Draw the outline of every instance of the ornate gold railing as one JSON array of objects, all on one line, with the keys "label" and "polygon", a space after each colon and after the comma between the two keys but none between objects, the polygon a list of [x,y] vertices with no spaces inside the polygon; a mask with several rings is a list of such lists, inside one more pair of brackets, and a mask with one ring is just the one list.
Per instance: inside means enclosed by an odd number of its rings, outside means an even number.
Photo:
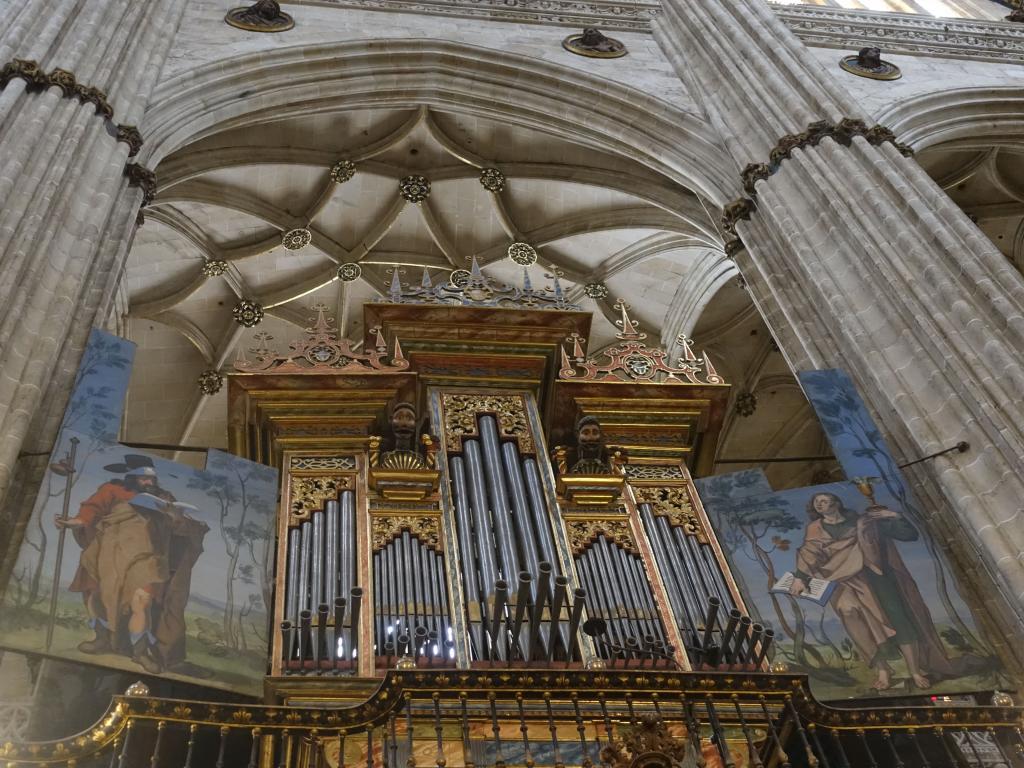
[{"label": "ornate gold railing", "polygon": [[999,706],[835,708],[822,705],[809,696],[806,677],[793,675],[663,672],[659,670],[601,671],[513,670],[489,671],[414,670],[390,672],[372,695],[357,706],[246,706],[151,698],[139,684],[114,700],[105,716],[90,730],[61,741],[2,745],[0,759],[6,767],[41,766],[132,768],[206,767],[291,768],[396,768],[476,766],[607,766],[611,768],[670,766],[738,767],[905,768],[983,766],[1024,767],[1023,709]]}]

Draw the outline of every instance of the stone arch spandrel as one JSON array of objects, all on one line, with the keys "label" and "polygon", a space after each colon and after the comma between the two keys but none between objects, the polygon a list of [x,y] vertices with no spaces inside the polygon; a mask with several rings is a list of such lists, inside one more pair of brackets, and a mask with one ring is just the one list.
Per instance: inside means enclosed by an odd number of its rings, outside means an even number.
[{"label": "stone arch spandrel", "polygon": [[1024,69],[1019,85],[1014,86],[953,89],[916,96],[892,105],[878,115],[878,122],[892,129],[900,140],[918,151],[940,144],[954,143],[963,148],[996,146],[1010,143],[1020,145],[1024,140]]},{"label": "stone arch spandrel", "polygon": [[546,61],[463,44],[432,40],[364,40],[352,42],[289,48],[241,56],[196,67],[165,81],[158,87],[140,128],[147,140],[138,160],[151,168],[176,149],[217,132],[312,113],[361,108],[386,108],[422,106],[506,121],[634,161],[699,194],[716,207],[734,197],[737,183],[731,163],[726,159],[710,126],[701,118],[642,91]]},{"label": "stone arch spandrel", "polygon": [[[578,71],[594,74],[654,95],[684,109],[695,102],[647,31],[650,15],[657,12],[650,2],[576,2],[576,12],[565,13],[569,3],[533,18],[545,23],[531,23],[522,14],[523,2],[442,4],[431,1],[405,0],[401,5],[390,0],[370,0],[343,4],[326,0],[288,4],[296,23],[293,29],[275,34],[259,34],[236,29],[224,23],[224,12],[231,4],[190,1],[171,47],[171,52],[161,78],[170,79],[198,66],[252,54],[270,53],[292,46],[312,46],[377,39],[384,44],[393,39],[437,40],[477,46],[494,52],[514,54],[557,64]],[[615,60],[582,57],[563,49],[562,40],[588,26],[598,26],[608,35],[624,43],[629,55]],[[608,13],[604,20],[585,19],[585,7]],[[387,7],[379,10],[360,6],[378,2]]]}]

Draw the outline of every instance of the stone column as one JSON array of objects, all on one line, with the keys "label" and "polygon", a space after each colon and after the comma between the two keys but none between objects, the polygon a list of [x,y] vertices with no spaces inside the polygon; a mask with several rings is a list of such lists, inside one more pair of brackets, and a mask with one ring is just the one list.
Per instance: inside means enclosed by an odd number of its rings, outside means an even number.
[{"label": "stone column", "polygon": [[[0,39],[0,256],[0,493],[5,514],[0,517],[0,557],[16,547],[67,399],[79,358],[92,325],[103,325],[110,315],[141,201],[146,173],[125,174],[130,152],[137,149],[137,133],[130,128],[140,121],[179,24],[186,0],[13,0],[7,4]],[[8,569],[0,568],[0,585]]]},{"label": "stone column", "polygon": [[745,248],[731,249],[754,297],[794,370],[837,367],[850,372],[899,459],[911,460],[967,440],[971,450],[919,464],[909,473],[936,535],[1002,624],[1001,638],[1019,662],[1024,643],[1018,641],[1024,607],[1024,279],[928,176],[881,130],[871,130],[869,117],[781,23],[763,0],[666,0],[654,35],[703,107],[735,164],[735,198],[749,201],[726,209]]}]

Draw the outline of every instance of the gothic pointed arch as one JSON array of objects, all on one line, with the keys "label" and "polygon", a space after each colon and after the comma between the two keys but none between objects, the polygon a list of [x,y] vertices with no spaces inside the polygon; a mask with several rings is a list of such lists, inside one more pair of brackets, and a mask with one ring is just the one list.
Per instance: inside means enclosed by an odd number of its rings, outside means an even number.
[{"label": "gothic pointed arch", "polygon": [[735,195],[735,170],[726,158],[710,125],[698,116],[638,90],[585,72],[523,56],[443,40],[370,40],[285,48],[210,63],[177,75],[159,85],[140,128],[147,139],[139,160],[148,167],[182,146],[222,130],[267,122],[305,113],[341,109],[423,106],[500,119],[632,159],[720,206]]}]

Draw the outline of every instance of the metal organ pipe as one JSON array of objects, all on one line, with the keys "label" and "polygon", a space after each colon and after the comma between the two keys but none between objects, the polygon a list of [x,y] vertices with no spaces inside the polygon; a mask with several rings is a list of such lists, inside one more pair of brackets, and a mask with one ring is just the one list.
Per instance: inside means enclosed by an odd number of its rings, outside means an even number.
[{"label": "metal organ pipe", "polygon": [[349,639],[349,647],[346,655],[351,660],[358,651],[358,636],[361,602],[363,591],[361,587],[352,587],[350,591],[350,606],[351,604]]},{"label": "metal organ pipe", "polygon": [[400,606],[401,613],[404,620],[404,628],[406,632],[412,633],[417,623],[415,611],[415,580],[411,556],[410,537],[408,531],[403,530],[400,537],[401,551],[398,558],[402,574],[401,582],[402,588],[402,594]]},{"label": "metal organ pipe", "polygon": [[472,638],[475,645],[477,658],[486,658],[483,624],[485,618],[481,605],[484,589],[478,579],[495,578],[492,549],[489,541],[485,541],[478,551],[474,544],[483,536],[483,532],[477,532],[477,536],[473,536],[475,516],[470,509],[467,478],[462,457],[453,455],[450,462],[457,531],[460,551],[462,558],[461,568],[465,589]]},{"label": "metal organ pipe", "polygon": [[[284,651],[285,673],[295,668],[306,671],[308,661],[317,675],[325,668],[335,672],[341,659],[352,659],[350,654],[341,655],[346,599],[352,592],[356,578],[355,537],[355,493],[345,489],[338,499],[325,500],[324,509],[311,511],[308,518],[289,530],[287,536],[287,562],[285,568],[285,618],[290,624],[289,636],[298,640],[288,640]],[[352,620],[358,625],[356,606],[352,605]],[[383,569],[375,555],[375,567]],[[378,598],[383,602],[385,597],[382,591]]]},{"label": "metal organ pipe", "polygon": [[483,465],[486,477],[488,494],[491,504],[494,534],[502,554],[502,575],[508,579],[519,572],[520,566],[517,539],[514,533],[510,506],[504,480],[504,469],[498,441],[497,425],[494,417],[489,415],[479,417],[484,459]]},{"label": "metal organ pipe", "polygon": [[[714,600],[716,613],[719,606],[729,613],[736,608],[723,572],[710,545],[701,542],[697,536],[689,534],[681,525],[673,525],[667,515],[655,515],[653,505],[640,502],[638,509],[656,556],[669,566],[663,573],[670,604],[691,652],[694,662],[701,659],[703,649],[710,646],[715,629],[713,615],[710,627],[704,617],[710,600]],[[722,643],[721,652],[731,657],[751,656],[750,649],[745,654],[741,645],[732,645],[739,640],[729,632],[729,644]],[[746,638],[746,632],[739,637]]]},{"label": "metal organ pipe", "polygon": [[[548,662],[553,661],[555,656],[557,641],[560,636],[561,622],[561,614],[566,596],[566,591],[568,583],[568,579],[562,575],[555,578],[555,586],[551,609],[550,613],[551,617],[551,631],[549,631],[548,650]],[[567,651],[571,654],[571,648]]]},{"label": "metal organ pipe", "polygon": [[539,575],[534,592],[533,604],[530,616],[530,626],[528,646],[528,659],[533,659],[545,654],[544,639],[541,632],[541,621],[544,609],[550,589],[550,580],[552,569],[549,563],[544,562],[539,565]]},{"label": "metal organ pipe", "polygon": [[541,560],[551,563],[557,568],[556,572],[560,572],[559,561],[556,555],[554,542],[549,523],[549,513],[545,498],[538,468],[535,459],[528,457],[521,462],[534,523],[534,529],[538,538],[538,555]]},{"label": "metal organ pipe", "polygon": [[325,560],[324,514],[321,510],[311,512],[312,528],[312,540],[311,544],[312,552],[312,567],[310,577],[310,599],[309,608],[315,611],[322,601]]},{"label": "metal organ pipe", "polygon": [[308,610],[309,604],[310,573],[312,557],[312,522],[307,520],[302,522],[300,527],[301,531],[298,588],[298,610],[300,614],[304,610]]},{"label": "metal organ pipe", "polygon": [[[579,630],[585,595],[569,594],[568,580],[563,577],[552,530],[548,503],[536,457],[521,455],[516,440],[502,440],[497,416],[485,413],[475,415],[479,437],[462,435],[460,452],[449,453],[448,466],[457,538],[462,560],[462,581],[465,591],[473,660],[510,661],[516,658],[547,663],[572,658],[577,644],[573,633]],[[436,597],[448,601],[442,582]],[[423,594],[430,598],[429,584]],[[577,599],[569,606],[571,596]]]},{"label": "metal organ pipe", "polygon": [[339,533],[338,529],[339,517],[339,503],[335,500],[327,500],[325,504],[325,557],[324,582],[322,598],[323,602],[332,606],[337,593],[339,574],[342,564],[339,557]]},{"label": "metal organ pipe", "polygon": [[508,481],[509,496],[514,514],[513,522],[517,530],[517,538],[523,549],[523,568],[532,573],[536,572],[541,559],[549,560],[539,557],[534,527],[531,523],[531,513],[529,509],[519,456],[516,444],[512,442],[506,442],[501,445],[501,450],[505,474]]},{"label": "metal organ pipe", "polygon": [[[667,647],[664,629],[649,585],[638,557],[615,544],[604,534],[600,534],[595,541],[575,559],[591,608],[592,616],[604,618],[608,637],[600,650],[607,658],[643,659],[654,658],[656,649]],[[579,622],[578,616],[570,621]]]},{"label": "metal organ pipe", "polygon": [[301,542],[301,528],[297,527],[288,530],[288,556],[285,618],[293,626],[297,625],[300,606],[300,591],[299,577]]},{"label": "metal organ pipe", "polygon": [[339,548],[340,562],[340,577],[338,586],[337,595],[344,597],[351,594],[351,589],[356,585],[356,575],[357,559],[355,555],[356,526],[355,511],[355,493],[351,491],[344,491],[341,495],[339,522],[340,544]]},{"label": "metal organ pipe", "polygon": [[373,576],[375,594],[382,595],[375,607],[375,635],[376,657],[383,657],[385,665],[390,666],[392,656],[396,651],[400,656],[409,655],[416,663],[425,655],[427,665],[432,665],[436,657],[447,658],[446,642],[449,629],[447,589],[444,572],[444,557],[408,529],[402,529],[374,553],[375,570]]},{"label": "metal organ pipe", "polygon": [[674,547],[666,546],[666,538],[660,524],[664,524],[664,517],[655,521],[650,504],[640,503],[638,507],[645,530],[654,532],[649,538],[659,563],[665,564],[662,570],[670,602],[676,617],[685,622],[683,634],[685,640],[689,632],[695,635],[699,623],[700,607],[701,603],[692,592],[678,553]]}]

